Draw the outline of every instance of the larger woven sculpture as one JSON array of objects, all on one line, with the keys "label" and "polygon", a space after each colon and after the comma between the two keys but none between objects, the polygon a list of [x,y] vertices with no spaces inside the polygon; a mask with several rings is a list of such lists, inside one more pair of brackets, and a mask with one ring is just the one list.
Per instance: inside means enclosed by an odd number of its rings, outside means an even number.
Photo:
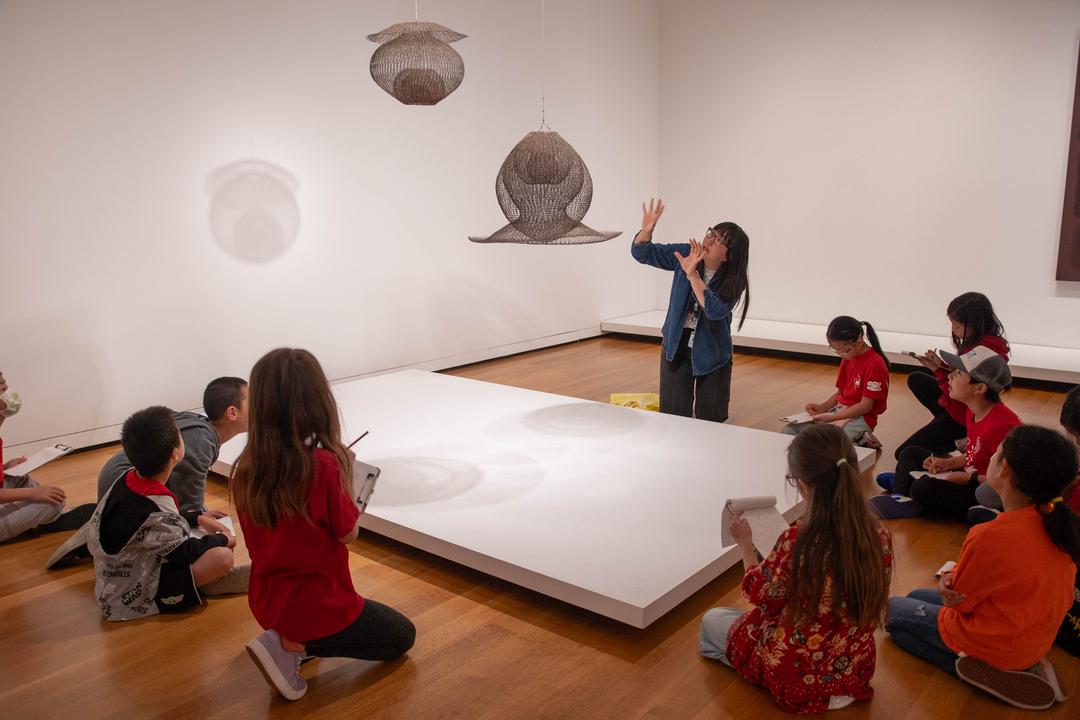
[{"label": "larger woven sculpture", "polygon": [[370,70],[373,79],[381,88],[404,104],[413,105],[435,105],[459,87],[464,77],[464,66],[462,58],[449,44],[467,37],[438,24],[427,22],[401,22],[366,38],[381,45],[371,57]]},{"label": "larger woven sculpture", "polygon": [[612,239],[622,233],[597,231],[581,223],[591,204],[593,187],[590,174],[579,154],[555,131],[539,131],[530,133],[512,149],[503,164],[496,179],[496,192],[499,204],[510,223],[487,237],[469,237],[471,241],[481,243],[512,243],[558,245],[595,243]]}]

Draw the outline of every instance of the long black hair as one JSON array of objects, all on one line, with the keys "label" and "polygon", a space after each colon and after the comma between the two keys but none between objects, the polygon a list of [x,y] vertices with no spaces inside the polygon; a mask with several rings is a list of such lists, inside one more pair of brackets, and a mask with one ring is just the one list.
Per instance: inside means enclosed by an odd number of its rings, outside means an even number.
[{"label": "long black hair", "polygon": [[865,334],[873,350],[879,354],[885,363],[886,367],[890,369],[890,363],[881,346],[878,337],[871,324],[866,321],[860,321],[850,316],[838,316],[831,321],[826,332],[826,336],[829,341],[849,342],[854,343],[862,337],[865,329]]},{"label": "long black hair", "polygon": [[1061,434],[1051,429],[1033,425],[1021,425],[1014,428],[1003,441],[1001,446],[1002,456],[1012,470],[1015,488],[1034,502],[1042,517],[1045,530],[1054,544],[1072,557],[1074,562],[1080,563],[1080,518],[1063,501],[1057,500],[1076,478],[1078,470],[1077,449],[1073,442]]},{"label": "long black hair", "polygon": [[[727,248],[726,259],[708,285],[726,303],[733,308],[742,297],[741,315],[737,329],[741,329],[745,321],[750,301],[750,292],[748,276],[749,246],[749,237],[741,227],[733,222],[720,222],[710,229],[718,234]],[[699,273],[704,273],[703,262],[698,269]]]},{"label": "long black hair", "polygon": [[947,316],[952,320],[962,324],[966,327],[968,335],[965,339],[952,334],[951,339],[954,346],[960,353],[968,351],[983,337],[989,335],[1005,338],[1003,325],[995,313],[991,302],[986,295],[976,292],[965,292],[952,300],[947,307]]}]

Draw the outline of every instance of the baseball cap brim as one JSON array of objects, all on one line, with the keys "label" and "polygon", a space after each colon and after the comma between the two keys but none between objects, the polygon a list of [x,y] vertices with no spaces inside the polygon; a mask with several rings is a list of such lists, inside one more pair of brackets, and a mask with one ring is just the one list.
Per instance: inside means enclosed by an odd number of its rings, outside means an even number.
[{"label": "baseball cap brim", "polygon": [[962,360],[958,355],[945,351],[939,350],[938,353],[941,358],[951,367],[962,372],[968,372]]}]

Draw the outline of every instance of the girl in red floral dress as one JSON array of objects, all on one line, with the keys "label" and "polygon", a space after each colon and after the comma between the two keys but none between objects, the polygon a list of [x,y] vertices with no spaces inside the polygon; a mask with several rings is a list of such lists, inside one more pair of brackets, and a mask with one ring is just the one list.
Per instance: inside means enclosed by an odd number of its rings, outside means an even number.
[{"label": "girl in red floral dress", "polygon": [[745,571],[741,590],[754,609],[747,613],[731,608],[715,608],[705,613],[701,628],[701,653],[725,663],[749,681],[765,687],[784,710],[795,713],[814,713],[843,707],[873,695],[869,683],[875,671],[876,653],[873,631],[883,623],[891,576],[892,554],[890,533],[868,511],[862,492],[853,444],[839,428],[828,425],[810,427],[794,439],[788,449],[788,479],[806,499],[809,509],[804,519],[781,535],[769,556],[758,564],[749,527],[740,517],[732,523],[732,534],[741,550]]}]

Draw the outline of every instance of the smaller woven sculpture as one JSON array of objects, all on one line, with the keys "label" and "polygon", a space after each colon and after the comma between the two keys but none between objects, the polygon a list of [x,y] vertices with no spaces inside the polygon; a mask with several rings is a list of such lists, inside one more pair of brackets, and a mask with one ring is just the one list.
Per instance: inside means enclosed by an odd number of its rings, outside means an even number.
[{"label": "smaller woven sculpture", "polygon": [[591,176],[581,157],[557,132],[539,131],[530,133],[512,149],[503,164],[496,179],[496,193],[501,208],[510,223],[487,237],[469,237],[471,241],[481,243],[512,243],[558,245],[595,243],[612,239],[622,233],[597,231],[581,223],[591,204],[592,188]]},{"label": "smaller woven sculpture", "polygon": [[371,57],[370,70],[372,78],[381,88],[404,104],[413,105],[435,105],[459,87],[464,78],[464,64],[462,58],[449,44],[467,37],[438,24],[427,22],[401,22],[377,33],[366,36],[369,40],[381,44]]}]

